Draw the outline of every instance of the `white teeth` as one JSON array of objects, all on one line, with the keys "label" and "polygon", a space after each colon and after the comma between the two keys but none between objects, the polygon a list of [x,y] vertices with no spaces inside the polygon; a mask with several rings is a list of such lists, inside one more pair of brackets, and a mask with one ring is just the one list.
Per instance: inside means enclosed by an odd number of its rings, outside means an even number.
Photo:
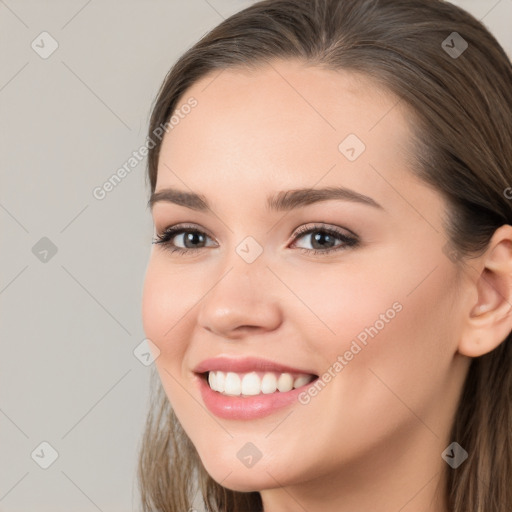
[{"label": "white teeth", "polygon": [[225,388],[225,380],[226,376],[224,372],[220,371],[216,372],[209,372],[212,373],[216,373],[216,387],[212,387],[212,389],[214,389],[220,392],[224,392]]},{"label": "white teeth", "polygon": [[211,389],[216,390],[218,389],[216,383],[216,372],[209,372],[208,377],[208,382]]},{"label": "white teeth", "polygon": [[[311,377],[303,375],[305,376],[300,376],[295,379],[293,385],[294,388],[297,388],[302,386],[310,382],[310,378]],[[218,376],[217,378],[217,383],[218,381]]]},{"label": "white teeth", "polygon": [[242,380],[241,391],[242,395],[258,395],[260,392],[261,384],[259,376],[254,372],[245,375]]},{"label": "white teeth", "polygon": [[232,372],[228,372],[225,378],[224,385],[224,393],[228,395],[239,396],[241,393],[241,379],[237,374]]},{"label": "white teeth", "polygon": [[277,381],[276,376],[272,373],[266,373],[262,379],[261,388],[262,393],[267,394],[269,394],[275,392],[277,388]]},{"label": "white teeth", "polygon": [[285,392],[289,391],[293,389],[293,380],[292,376],[288,373],[284,373],[279,376],[279,378],[277,382],[277,389],[281,392]]},{"label": "white teeth", "polygon": [[272,372],[260,373],[254,371],[243,374],[238,374],[234,372],[210,371],[208,374],[208,382],[211,389],[226,395],[235,396],[254,396],[260,394],[270,394],[277,391],[282,392],[287,392],[293,389],[306,385],[315,378],[311,375],[301,375],[293,376],[289,373],[285,373],[277,374]]}]

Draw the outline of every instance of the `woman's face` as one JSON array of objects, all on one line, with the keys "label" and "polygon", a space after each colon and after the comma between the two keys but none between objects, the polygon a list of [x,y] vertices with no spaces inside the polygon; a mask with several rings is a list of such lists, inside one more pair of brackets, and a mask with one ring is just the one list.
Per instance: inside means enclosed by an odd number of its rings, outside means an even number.
[{"label": "woman's face", "polygon": [[[347,486],[363,473],[385,471],[390,462],[398,465],[406,478],[412,469],[443,464],[440,454],[449,442],[448,432],[467,364],[456,352],[462,311],[468,304],[456,296],[456,268],[444,250],[446,239],[442,225],[444,202],[439,194],[413,176],[406,151],[411,135],[406,112],[396,98],[353,74],[323,70],[290,62],[277,61],[256,71],[225,71],[208,76],[186,91],[177,109],[180,113],[162,142],[152,214],[156,233],[162,235],[171,226],[180,226],[185,231],[167,237],[167,244],[153,244],[143,293],[143,319],[146,335],[161,351],[155,363],[170,402],[210,475],[225,487],[245,491],[306,484],[333,474]],[[207,371],[214,373],[213,384],[225,392],[209,389]],[[169,189],[183,193],[179,196],[164,192]],[[319,190],[338,190],[337,196]],[[188,198],[197,193],[203,201]]]}]

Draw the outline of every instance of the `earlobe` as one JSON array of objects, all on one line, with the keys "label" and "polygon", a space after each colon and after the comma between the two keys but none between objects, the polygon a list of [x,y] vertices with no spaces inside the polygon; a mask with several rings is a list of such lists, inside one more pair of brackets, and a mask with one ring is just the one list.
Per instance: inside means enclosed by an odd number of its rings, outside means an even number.
[{"label": "earlobe", "polygon": [[472,263],[472,267],[477,274],[474,283],[477,294],[477,302],[471,307],[465,322],[465,327],[459,342],[458,352],[469,357],[478,357],[492,351],[504,341],[512,330],[512,226],[504,225],[496,230],[485,253]]}]

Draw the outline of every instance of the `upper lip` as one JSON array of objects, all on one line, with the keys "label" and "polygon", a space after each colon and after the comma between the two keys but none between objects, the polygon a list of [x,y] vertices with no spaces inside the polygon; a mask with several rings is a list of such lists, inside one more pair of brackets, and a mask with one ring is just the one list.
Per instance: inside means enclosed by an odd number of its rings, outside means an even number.
[{"label": "upper lip", "polygon": [[197,365],[193,371],[197,373],[204,373],[210,371],[228,371],[242,373],[253,371],[287,373],[295,373],[311,375],[316,375],[313,371],[307,370],[292,367],[264,359],[252,357],[240,358],[220,357],[205,359]]}]

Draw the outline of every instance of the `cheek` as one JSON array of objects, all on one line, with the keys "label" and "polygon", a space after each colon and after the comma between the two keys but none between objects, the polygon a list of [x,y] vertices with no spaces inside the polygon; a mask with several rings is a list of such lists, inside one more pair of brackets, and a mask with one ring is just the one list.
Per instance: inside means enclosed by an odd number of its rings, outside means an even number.
[{"label": "cheek", "polygon": [[145,275],[142,298],[142,321],[145,334],[158,348],[164,359],[177,361],[176,357],[186,349],[185,343],[187,339],[183,334],[184,330],[189,329],[192,316],[192,308],[202,294],[196,287],[199,283],[194,283],[180,271],[165,262],[161,255],[153,254],[151,258]]},{"label": "cheek", "polygon": [[[188,333],[192,327],[189,312],[194,301],[190,302],[183,291],[190,288],[183,286],[183,278],[158,255],[153,254],[150,259],[144,282],[142,298],[142,318],[145,335],[160,351],[154,363],[166,394],[172,404],[176,414],[190,404],[190,397],[183,389],[177,380],[182,380],[186,372],[184,368],[184,359],[190,337]],[[183,418],[179,418],[181,423],[187,425]]]},{"label": "cheek", "polygon": [[158,348],[162,352],[167,349],[162,342],[165,334],[172,325],[172,319],[168,314],[173,310],[169,306],[172,300],[172,294],[169,287],[166,286],[164,275],[156,269],[154,263],[150,261],[146,274],[143,288],[142,303],[142,319],[144,331],[146,335]]},{"label": "cheek", "polygon": [[351,390],[358,389],[356,407],[382,408],[382,404],[396,399],[390,389],[405,397],[411,405],[420,408],[428,405],[429,395],[434,396],[446,382],[456,348],[457,334],[457,319],[453,308],[455,273],[447,259],[425,251],[423,257],[419,256],[413,261],[402,261],[397,253],[382,253],[368,265],[361,261],[339,268],[339,278],[330,268],[309,277],[307,272],[299,279],[295,279],[294,293],[303,298],[311,311],[306,311],[303,318],[312,318],[307,322],[302,319],[302,332],[324,368],[336,376],[343,373],[344,378],[334,379],[332,389],[345,403],[351,396],[345,396],[345,383],[350,382]]},{"label": "cheek", "polygon": [[176,311],[179,294],[169,279],[162,273],[150,266],[147,272],[143,290],[142,311],[143,326],[146,337],[156,346],[158,351],[154,363],[167,396],[173,405],[179,399],[180,391],[176,379],[182,377],[183,362],[186,349],[184,337],[179,335],[179,330],[182,326]]},{"label": "cheek", "polygon": [[295,317],[289,319],[297,324],[303,334],[303,338],[315,346],[315,352],[326,357],[324,363],[348,349],[353,339],[358,337],[363,344],[372,336],[368,332],[382,331],[391,322],[400,315],[399,310],[404,310],[401,304],[404,294],[398,279],[388,280],[376,271],[375,266],[366,266],[358,262],[345,265],[339,265],[336,270],[326,265],[324,269],[309,271],[302,269],[295,272],[281,272],[284,281],[290,284],[294,294],[299,300],[290,295],[284,304],[288,304],[288,313],[295,312]]},{"label": "cheek", "polygon": [[337,325],[341,333],[346,326],[346,334],[341,334],[336,349],[330,356],[333,361],[337,354],[345,354],[352,359],[343,371],[346,381],[358,393],[352,407],[363,415],[372,413],[383,418],[393,410],[399,418],[404,403],[418,415],[429,415],[436,407],[435,402],[443,391],[449,377],[457,340],[457,320],[453,308],[452,269],[441,261],[437,269],[429,275],[435,264],[419,264],[402,268],[398,279],[377,282],[378,276],[366,283],[360,283],[359,300],[344,301],[343,321],[339,321]]}]

